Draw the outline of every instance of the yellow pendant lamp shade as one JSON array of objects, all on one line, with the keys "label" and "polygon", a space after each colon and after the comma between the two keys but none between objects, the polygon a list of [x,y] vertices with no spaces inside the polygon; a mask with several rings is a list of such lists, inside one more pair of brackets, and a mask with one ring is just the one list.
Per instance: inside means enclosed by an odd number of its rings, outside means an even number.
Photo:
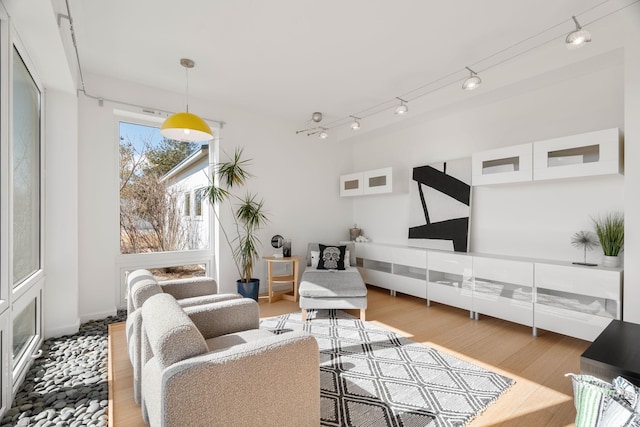
[{"label": "yellow pendant lamp shade", "polygon": [[206,122],[198,116],[193,114],[189,113],[188,102],[189,91],[188,76],[188,70],[195,66],[194,60],[186,58],[182,58],[179,63],[185,68],[186,76],[186,96],[187,100],[186,107],[186,112],[176,113],[170,116],[163,122],[160,132],[164,137],[174,140],[192,142],[201,142],[208,141],[213,139],[213,134],[210,128]]},{"label": "yellow pendant lamp shade", "polygon": [[212,131],[206,122],[196,115],[186,112],[180,112],[169,116],[163,123],[161,127],[160,133],[167,138],[180,141],[199,142],[208,141],[213,139]]}]

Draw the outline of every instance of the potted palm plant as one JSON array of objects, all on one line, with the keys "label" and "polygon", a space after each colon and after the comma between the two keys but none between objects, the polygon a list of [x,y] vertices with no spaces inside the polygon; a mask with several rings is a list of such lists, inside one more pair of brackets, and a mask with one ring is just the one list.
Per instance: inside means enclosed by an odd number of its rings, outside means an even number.
[{"label": "potted palm plant", "polygon": [[[252,298],[257,301],[260,281],[252,276],[254,264],[260,257],[258,248],[261,244],[256,232],[269,222],[264,209],[264,202],[248,192],[242,197],[237,194],[239,188],[245,185],[247,180],[253,176],[245,168],[250,164],[250,160],[243,159],[243,148],[236,148],[234,155],[226,161],[215,164],[213,172],[212,185],[205,189],[205,193],[213,207],[213,212],[217,219],[224,237],[232,252],[233,259],[240,278],[237,282],[238,293],[246,297]],[[220,220],[220,209],[226,204],[232,213],[234,231],[231,235],[225,228]]]},{"label": "potted palm plant", "polygon": [[624,244],[624,215],[619,212],[615,212],[593,219],[594,227],[604,254],[603,261],[603,265],[607,267],[618,267],[620,264],[619,253],[623,250]]}]

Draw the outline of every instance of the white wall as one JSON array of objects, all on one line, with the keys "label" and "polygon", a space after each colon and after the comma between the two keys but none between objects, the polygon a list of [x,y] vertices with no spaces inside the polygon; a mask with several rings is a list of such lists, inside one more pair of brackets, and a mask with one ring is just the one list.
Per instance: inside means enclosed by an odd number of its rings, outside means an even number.
[{"label": "white wall", "polygon": [[[204,117],[226,120],[227,124],[221,131],[220,148],[231,155],[237,145],[244,147],[246,157],[254,160],[249,170],[255,175],[247,188],[263,197],[271,219],[267,228],[261,232],[264,255],[274,252],[269,243],[272,235],[279,234],[292,239],[294,253],[303,254],[309,241],[334,241],[345,238],[352,216],[352,204],[338,197],[337,181],[339,173],[351,163],[350,153],[344,154],[336,142],[321,142],[316,138],[298,138],[295,134],[295,125],[197,99],[191,95],[190,110]],[[95,100],[80,95],[79,103],[79,302],[81,319],[98,318],[113,313],[115,306],[115,290],[118,283],[114,262],[119,253],[117,158],[116,124],[113,109],[133,109],[105,101],[101,108]],[[179,108],[184,99],[182,95],[89,74],[86,78],[90,94],[170,111]],[[227,247],[221,243],[221,256],[219,260],[219,288],[225,292],[235,292],[235,282],[238,278]],[[255,270],[264,281],[266,269],[261,261]]]},{"label": "white wall", "polygon": [[624,307],[623,306],[624,319],[636,323],[640,323],[640,308],[637,303],[640,299],[640,265],[637,261],[640,257],[640,128],[640,64],[640,46],[636,43],[640,38],[640,6],[635,8],[635,14],[628,14],[629,42],[625,52],[625,147],[626,163],[625,186],[625,257],[626,261],[625,272]]},{"label": "white wall", "polygon": [[[488,97],[485,105],[475,99],[467,105],[456,105],[445,114],[418,117],[383,131],[352,138],[354,157],[353,171],[393,166],[406,181],[411,167],[468,156],[477,151],[618,126],[623,131],[625,142],[625,175],[482,187],[474,187],[470,245],[472,251],[566,260],[581,259],[582,252],[570,245],[570,236],[577,231],[591,228],[590,217],[606,211],[623,210],[625,214],[625,238],[624,320],[640,323],[640,310],[636,303],[640,296],[640,267],[634,261],[640,254],[640,201],[637,190],[640,186],[640,120],[640,85],[637,78],[640,73],[640,49],[632,44],[640,38],[640,9],[636,6],[622,18],[627,22],[617,29],[622,33],[617,37],[622,46],[589,60],[589,66],[573,79],[562,78],[567,73],[559,73],[557,79],[542,79],[529,90],[509,98]],[[409,196],[409,192],[385,196],[354,198],[354,220],[374,241],[407,244]],[[587,256],[590,261],[600,262],[601,251],[595,250]]]},{"label": "white wall", "polygon": [[[416,118],[394,131],[361,136],[354,145],[354,168],[360,170],[391,165],[402,174],[402,179],[408,182],[413,167],[440,161],[468,157],[476,151],[600,129],[623,126],[623,67],[620,59],[592,72],[570,80],[561,80],[551,85],[539,86],[513,97],[467,106],[461,105],[452,113],[438,117]],[[602,210],[623,209],[623,176],[610,177],[473,188],[470,246],[472,251],[560,259],[575,259],[577,251],[570,244],[570,236],[575,232],[589,227],[589,217]],[[354,220],[373,241],[407,244],[409,192],[403,194],[354,199]]]},{"label": "white wall", "polygon": [[77,131],[78,127],[77,100],[75,93],[68,93],[47,89],[45,109],[46,113],[45,126],[45,239],[45,260],[46,282],[43,292],[44,337],[58,336],[76,332],[79,325],[78,304],[78,147]]}]

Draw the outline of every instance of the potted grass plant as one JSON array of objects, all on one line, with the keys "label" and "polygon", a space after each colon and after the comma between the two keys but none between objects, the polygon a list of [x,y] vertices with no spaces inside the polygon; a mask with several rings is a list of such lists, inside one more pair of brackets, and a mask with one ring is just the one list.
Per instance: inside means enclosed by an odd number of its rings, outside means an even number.
[{"label": "potted grass plant", "polygon": [[620,263],[619,253],[623,250],[624,244],[624,215],[620,212],[614,212],[593,219],[594,227],[604,254],[603,259],[603,265],[607,267],[618,267]]},{"label": "potted grass plant", "polygon": [[[215,164],[213,169],[212,184],[204,190],[213,207],[213,211],[225,239],[231,250],[234,263],[240,278],[237,281],[237,289],[239,294],[257,301],[260,283],[259,279],[252,277],[254,264],[261,257],[257,248],[261,245],[257,232],[268,223],[268,218],[265,212],[263,200],[258,200],[256,196],[248,192],[239,197],[238,192],[252,176],[246,169],[252,160],[243,159],[243,148],[236,148],[234,155],[226,161]],[[227,231],[220,220],[220,209],[226,205],[233,216],[233,233]]]}]

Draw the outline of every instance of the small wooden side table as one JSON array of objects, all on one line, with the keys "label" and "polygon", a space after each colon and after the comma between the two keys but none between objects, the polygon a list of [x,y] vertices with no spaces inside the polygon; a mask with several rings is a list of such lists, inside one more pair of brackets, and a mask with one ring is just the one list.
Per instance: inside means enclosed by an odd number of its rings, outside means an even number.
[{"label": "small wooden side table", "polygon": [[[289,257],[284,257],[264,256],[263,258],[267,263],[267,272],[269,288],[268,291],[268,297],[269,303],[282,299],[293,301],[298,301],[298,272],[300,256],[298,255],[293,255]],[[292,263],[292,275],[273,275],[273,263]],[[283,292],[273,292],[273,284],[284,284],[291,284],[293,289],[291,291]]]}]

